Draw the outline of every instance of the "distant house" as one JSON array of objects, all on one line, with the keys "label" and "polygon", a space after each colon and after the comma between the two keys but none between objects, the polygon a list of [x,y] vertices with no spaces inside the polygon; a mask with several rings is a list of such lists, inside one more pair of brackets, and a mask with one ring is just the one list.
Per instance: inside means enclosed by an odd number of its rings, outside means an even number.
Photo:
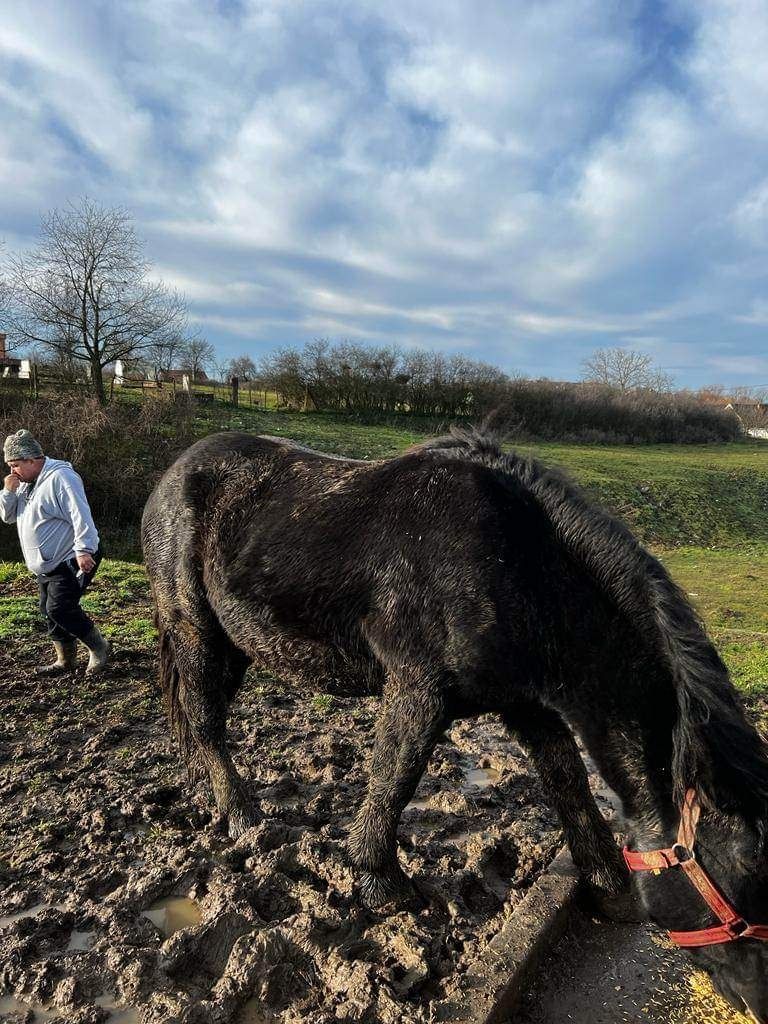
[{"label": "distant house", "polygon": [[757,399],[746,397],[739,397],[728,402],[724,407],[727,411],[732,411],[739,415],[746,413],[751,415],[758,414],[764,415],[766,411],[766,407],[764,403]]},{"label": "distant house", "polygon": [[4,333],[0,333],[0,375],[5,376],[18,376],[23,361],[14,357],[9,356],[7,350],[7,335]]},{"label": "distant house", "polygon": [[161,372],[158,376],[158,379],[164,382],[173,382],[181,384],[185,376],[189,377],[192,383],[209,383],[209,378],[204,370],[198,370],[193,376],[188,369],[170,369]]},{"label": "distant house", "polygon": [[768,405],[761,401],[750,397],[739,397],[725,403],[724,409],[734,413],[739,421],[742,429],[748,435],[764,439],[768,436]]}]

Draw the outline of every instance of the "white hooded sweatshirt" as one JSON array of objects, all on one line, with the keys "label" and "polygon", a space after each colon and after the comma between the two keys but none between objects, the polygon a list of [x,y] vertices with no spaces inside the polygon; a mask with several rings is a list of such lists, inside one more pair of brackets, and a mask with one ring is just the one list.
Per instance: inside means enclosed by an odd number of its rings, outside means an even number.
[{"label": "white hooded sweatshirt", "polygon": [[45,575],[60,563],[83,553],[94,554],[98,548],[99,538],[85,493],[82,480],[69,462],[46,457],[42,470],[34,483],[21,483],[15,493],[4,488],[0,493],[0,519],[7,524],[16,523],[23,555],[27,568],[36,575]]}]

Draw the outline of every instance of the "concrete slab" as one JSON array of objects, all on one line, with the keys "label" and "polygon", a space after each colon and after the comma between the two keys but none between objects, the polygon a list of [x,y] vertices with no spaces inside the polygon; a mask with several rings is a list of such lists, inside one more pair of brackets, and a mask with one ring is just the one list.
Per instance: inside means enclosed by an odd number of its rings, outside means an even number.
[{"label": "concrete slab", "polygon": [[485,961],[464,978],[462,998],[433,1006],[432,1021],[451,1021],[457,1024],[497,1024],[510,1013],[544,957],[548,954],[566,927],[579,881],[568,849],[563,849],[554,859],[547,872],[536,881],[504,927],[489,943]]}]

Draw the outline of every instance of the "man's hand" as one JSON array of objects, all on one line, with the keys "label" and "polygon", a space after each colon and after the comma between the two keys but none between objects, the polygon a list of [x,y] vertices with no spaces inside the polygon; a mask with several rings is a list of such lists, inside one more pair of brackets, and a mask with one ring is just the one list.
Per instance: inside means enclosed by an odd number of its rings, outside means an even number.
[{"label": "man's hand", "polygon": [[18,488],[21,481],[17,476],[12,473],[4,477],[4,488],[14,493]]},{"label": "man's hand", "polygon": [[90,553],[81,553],[76,555],[76,560],[81,570],[86,573],[90,573],[95,568],[96,564]]}]

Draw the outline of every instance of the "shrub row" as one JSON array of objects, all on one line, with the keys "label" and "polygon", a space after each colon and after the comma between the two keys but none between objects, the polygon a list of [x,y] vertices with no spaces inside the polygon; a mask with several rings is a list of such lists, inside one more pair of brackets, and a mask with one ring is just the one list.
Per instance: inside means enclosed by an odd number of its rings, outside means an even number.
[{"label": "shrub row", "polygon": [[[0,394],[0,434],[2,438],[23,426],[31,431],[46,451],[55,457],[71,461],[86,483],[88,498],[106,550],[113,557],[136,555],[138,543],[138,526],[143,507],[158,478],[173,460],[193,439],[193,423],[190,409],[154,398],[132,405],[114,403],[102,408],[95,399],[66,393],[55,399],[19,400],[18,395]],[[15,531],[0,529],[0,557],[19,557]]]},{"label": "shrub row", "polygon": [[639,390],[624,393],[601,385],[561,384],[549,381],[511,381],[494,414],[494,421],[515,437],[592,444],[637,444],[660,443],[683,444],[733,441],[740,436],[741,428],[736,416],[714,405],[702,403],[690,395]]}]

